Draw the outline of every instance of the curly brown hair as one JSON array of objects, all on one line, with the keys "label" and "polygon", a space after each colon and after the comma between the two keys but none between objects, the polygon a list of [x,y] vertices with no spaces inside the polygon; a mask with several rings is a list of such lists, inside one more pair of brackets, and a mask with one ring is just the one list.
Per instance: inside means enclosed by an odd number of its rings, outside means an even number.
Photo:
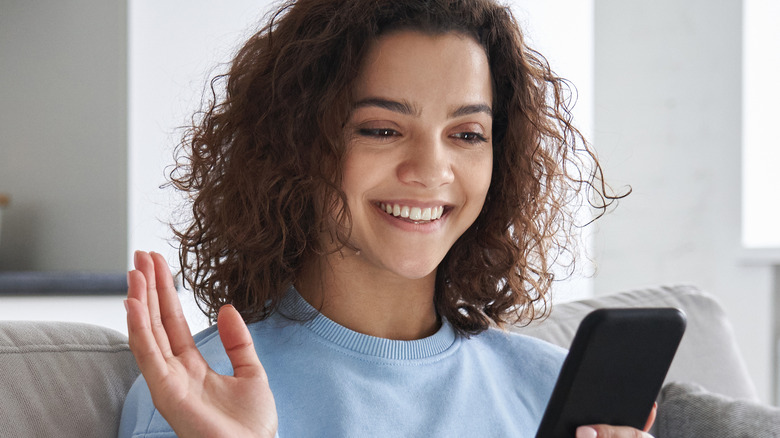
[{"label": "curly brown hair", "polygon": [[473,37],[487,53],[494,88],[493,119],[493,176],[484,206],[474,224],[459,238],[438,267],[435,290],[435,309],[461,333],[478,333],[493,324],[527,322],[547,312],[554,259],[572,253],[574,216],[570,206],[582,193],[599,215],[617,198],[604,186],[600,164],[578,130],[571,125],[570,88],[566,81],[556,76],[542,56],[525,45],[521,32],[509,9],[489,0],[300,0],[286,2],[240,50],[226,73],[211,81],[211,96],[204,111],[196,115],[178,150],[176,166],[170,176],[173,185],[188,195],[192,218],[174,232],[181,242],[180,257],[183,279],[189,283],[202,310],[214,321],[220,306],[230,303],[238,309],[247,322],[260,320],[271,314],[310,256],[323,253],[318,234],[331,211],[344,232],[337,233],[341,245],[348,245],[350,215],[340,183],[345,151],[343,128],[352,108],[351,88],[362,59],[374,41],[391,31],[415,30],[431,34],[459,32]]}]

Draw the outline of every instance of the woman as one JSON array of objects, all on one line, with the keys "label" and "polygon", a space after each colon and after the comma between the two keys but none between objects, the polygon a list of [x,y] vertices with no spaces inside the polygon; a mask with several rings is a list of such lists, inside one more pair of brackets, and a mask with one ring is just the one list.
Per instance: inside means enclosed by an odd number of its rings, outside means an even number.
[{"label": "woman", "polygon": [[[216,326],[190,337],[166,263],[160,255],[137,252],[126,303],[131,347],[143,374],[127,397],[119,436],[189,436],[533,436],[566,352],[535,339],[508,334],[489,326],[531,320],[543,312],[552,276],[548,262],[569,249],[571,217],[563,207],[582,189],[602,212],[612,199],[599,181],[599,165],[569,121],[561,81],[526,45],[509,11],[489,1],[303,0],[285,5],[239,52],[228,74],[224,97],[216,91],[210,107],[186,138],[173,183],[192,197],[192,221],[178,233],[185,276]],[[637,430],[600,425],[579,430],[577,436],[640,436]]]}]

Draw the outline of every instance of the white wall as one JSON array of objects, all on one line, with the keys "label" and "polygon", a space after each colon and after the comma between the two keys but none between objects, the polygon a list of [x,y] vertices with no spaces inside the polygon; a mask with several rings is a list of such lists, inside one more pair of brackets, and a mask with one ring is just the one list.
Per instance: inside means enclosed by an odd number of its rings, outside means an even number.
[{"label": "white wall", "polygon": [[130,201],[128,258],[135,249],[153,250],[170,255],[172,261],[176,252],[164,244],[171,235],[168,226],[177,199],[172,195],[172,190],[161,190],[160,186],[166,182],[167,167],[173,164],[173,150],[182,135],[180,127],[186,125],[193,113],[200,108],[201,95],[213,73],[224,71],[221,64],[229,62],[234,51],[251,32],[265,10],[268,1],[235,0],[228,2],[194,1],[186,0],[159,2],[148,0],[129,0],[129,194]]},{"label": "white wall", "polygon": [[629,183],[635,191],[599,224],[595,242],[599,269],[595,282],[596,294],[660,284],[693,283],[714,294],[721,301],[736,331],[738,341],[762,400],[769,401],[771,392],[772,274],[770,267],[741,265],[739,258],[741,249],[741,167],[742,3],[735,1],[688,0],[657,0],[653,2],[626,2],[622,0],[597,0],[596,5],[596,102],[595,139],[611,179],[617,187]]},{"label": "white wall", "polygon": [[[575,89],[577,99],[573,111],[575,125],[580,129],[588,141],[593,142],[594,107],[594,0],[514,0],[511,4],[516,18],[524,31],[529,45],[546,57],[555,73],[571,82]],[[582,230],[581,242],[575,271],[570,275],[563,269],[556,269],[556,277],[563,280],[554,282],[552,293],[553,302],[558,303],[591,297],[594,293],[593,278],[594,266],[592,260],[592,226]],[[583,224],[589,222],[590,211],[580,211],[579,222]]]},{"label": "white wall", "polygon": [[742,105],[743,141],[743,218],[742,241],[747,248],[780,248],[780,178],[780,139],[776,132],[777,122],[780,118],[780,83],[777,79],[780,75],[780,2],[773,0],[744,0],[743,27],[744,31],[743,52],[743,96]]},{"label": "white wall", "polygon": [[[213,75],[224,71],[223,64],[229,62],[241,43],[252,34],[267,8],[269,1],[234,0],[217,3],[204,0],[179,0],[173,1],[129,0],[129,196],[128,259],[132,261],[132,252],[139,249],[159,252],[167,257],[174,270],[178,269],[177,253],[168,223],[180,213],[176,207],[181,204],[172,189],[160,189],[167,180],[167,168],[173,164],[173,150],[182,136],[181,126],[185,126],[194,112],[200,108],[201,97],[209,80]],[[188,293],[181,294],[192,331],[207,327],[207,322]]]}]

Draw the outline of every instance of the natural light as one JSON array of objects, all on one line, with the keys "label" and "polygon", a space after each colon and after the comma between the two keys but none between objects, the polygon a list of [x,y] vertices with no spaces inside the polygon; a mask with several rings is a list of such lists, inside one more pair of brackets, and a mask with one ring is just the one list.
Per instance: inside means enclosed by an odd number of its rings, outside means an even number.
[{"label": "natural light", "polygon": [[780,80],[780,29],[777,25],[780,20],[780,2],[773,0],[744,0],[743,65],[743,154],[742,173],[743,213],[742,242],[745,248],[780,248],[780,159],[780,137],[777,133],[777,127],[780,120]]}]

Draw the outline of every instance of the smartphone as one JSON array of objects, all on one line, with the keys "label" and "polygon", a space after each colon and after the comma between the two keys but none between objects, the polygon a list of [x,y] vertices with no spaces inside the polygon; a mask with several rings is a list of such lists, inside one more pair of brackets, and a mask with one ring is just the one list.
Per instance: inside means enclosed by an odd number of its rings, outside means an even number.
[{"label": "smartphone", "polygon": [[537,438],[573,438],[578,426],[593,424],[607,424],[642,429],[645,425],[685,330],[686,316],[681,310],[674,308],[606,308],[596,310],[587,315],[580,324],[562,368],[536,435]]}]

